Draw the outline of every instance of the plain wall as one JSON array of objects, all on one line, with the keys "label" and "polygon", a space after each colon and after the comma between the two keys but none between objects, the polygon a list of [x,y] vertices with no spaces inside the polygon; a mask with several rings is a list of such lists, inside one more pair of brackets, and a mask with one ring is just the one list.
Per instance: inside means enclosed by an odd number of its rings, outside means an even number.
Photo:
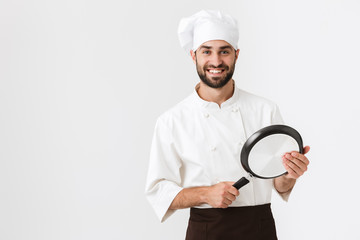
[{"label": "plain wall", "polygon": [[160,114],[190,94],[199,80],[189,55],[180,48],[176,33],[179,20],[202,9],[219,9],[232,15],[238,19],[240,31],[240,55],[234,76],[239,87],[272,100],[278,104],[286,123],[301,131],[305,144],[311,145],[309,170],[297,183],[287,204],[274,194],[272,205],[277,225],[279,239],[291,240],[342,239],[359,239],[358,222],[360,196],[358,184],[360,118],[359,95],[360,65],[359,0],[309,0],[297,1],[275,0],[238,1],[190,0],[177,1],[155,0],[116,1],[112,0],[95,1],[75,0],[56,1],[40,0],[0,1],[0,239],[12,240],[145,239],[184,239],[188,215],[187,209],[179,211],[164,223],[160,223],[144,195],[149,152],[155,121]]}]

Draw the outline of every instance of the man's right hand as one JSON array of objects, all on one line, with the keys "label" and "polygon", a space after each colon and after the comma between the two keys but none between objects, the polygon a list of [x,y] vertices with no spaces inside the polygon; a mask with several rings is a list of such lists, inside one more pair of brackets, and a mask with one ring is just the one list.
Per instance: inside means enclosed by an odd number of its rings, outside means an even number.
[{"label": "man's right hand", "polygon": [[236,198],[239,194],[239,192],[236,188],[232,186],[235,182],[221,182],[211,186],[197,187],[185,188],[180,191],[174,199],[169,208],[174,210],[179,209],[187,208],[201,205],[202,204],[206,204],[210,205],[215,208],[227,208]]},{"label": "man's right hand", "polygon": [[236,198],[239,194],[239,192],[236,188],[232,186],[235,182],[221,182],[216,184],[209,187],[208,186],[206,197],[206,202],[210,205],[215,208],[227,208]]}]

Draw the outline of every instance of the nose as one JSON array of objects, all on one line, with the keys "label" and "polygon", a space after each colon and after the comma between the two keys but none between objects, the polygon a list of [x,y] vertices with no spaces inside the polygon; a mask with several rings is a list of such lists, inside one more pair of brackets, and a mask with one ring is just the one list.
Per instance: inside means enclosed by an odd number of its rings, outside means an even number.
[{"label": "nose", "polygon": [[212,54],[212,56],[210,60],[210,64],[213,65],[215,66],[213,67],[217,67],[223,63],[222,59],[220,54]]}]

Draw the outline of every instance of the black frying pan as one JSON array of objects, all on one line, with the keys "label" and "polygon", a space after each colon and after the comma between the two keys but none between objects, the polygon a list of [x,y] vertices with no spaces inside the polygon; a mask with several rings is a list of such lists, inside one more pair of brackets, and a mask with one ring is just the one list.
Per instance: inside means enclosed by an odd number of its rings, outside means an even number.
[{"label": "black frying pan", "polygon": [[[295,129],[285,125],[273,125],[263,128],[256,132],[248,138],[243,147],[241,152],[240,159],[243,168],[252,176],[263,179],[270,179],[278,177],[287,173],[282,163],[282,155],[287,152],[296,151],[303,154],[303,144],[301,136]],[[250,181],[247,178],[243,177],[233,184],[234,187],[239,189]]]}]

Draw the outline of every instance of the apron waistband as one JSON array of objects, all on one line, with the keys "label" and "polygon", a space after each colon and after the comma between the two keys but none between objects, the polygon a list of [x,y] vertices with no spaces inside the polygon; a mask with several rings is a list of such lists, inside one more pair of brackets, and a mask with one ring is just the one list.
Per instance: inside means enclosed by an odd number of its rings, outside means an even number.
[{"label": "apron waistband", "polygon": [[241,239],[250,240],[273,240],[277,239],[275,225],[271,209],[270,203],[268,204],[254,206],[234,207],[229,207],[225,209],[215,208],[190,208],[190,217],[187,231],[186,240],[220,240],[224,239],[229,240],[235,239],[237,240]]}]

